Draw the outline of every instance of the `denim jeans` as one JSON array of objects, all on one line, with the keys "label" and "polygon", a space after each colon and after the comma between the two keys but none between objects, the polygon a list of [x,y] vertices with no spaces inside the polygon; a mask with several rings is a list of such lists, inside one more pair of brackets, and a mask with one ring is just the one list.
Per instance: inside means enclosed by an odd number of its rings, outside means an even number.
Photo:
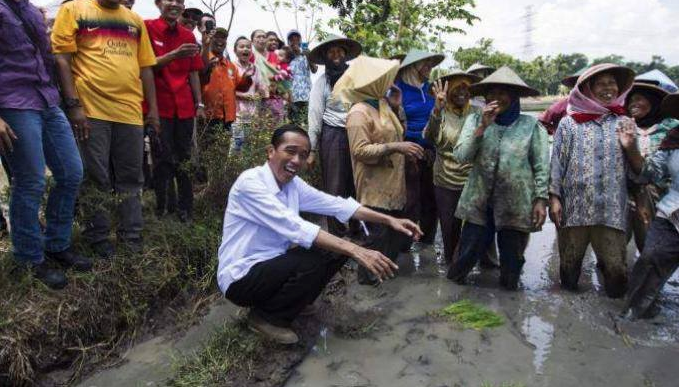
[{"label": "denim jeans", "polygon": [[[12,241],[15,259],[25,263],[40,264],[43,260],[43,250],[55,252],[66,250],[70,246],[75,202],[83,175],[83,166],[70,125],[61,109],[56,106],[42,110],[0,109],[0,116],[12,129],[18,138],[13,143],[13,151],[7,154],[6,159],[12,172],[10,211],[10,221]],[[51,170],[55,183],[50,192],[45,213],[47,224],[44,236],[41,231],[38,216],[42,198],[46,187],[45,166]]]}]

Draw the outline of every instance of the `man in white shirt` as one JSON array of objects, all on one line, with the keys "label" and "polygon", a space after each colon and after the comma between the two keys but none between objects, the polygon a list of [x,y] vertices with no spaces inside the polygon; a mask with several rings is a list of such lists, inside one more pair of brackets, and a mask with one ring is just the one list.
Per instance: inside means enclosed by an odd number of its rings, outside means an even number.
[{"label": "man in white shirt", "polygon": [[323,231],[320,227],[301,218],[299,211],[335,217],[343,223],[352,218],[386,225],[417,240],[422,233],[417,225],[406,219],[399,219],[370,210],[351,198],[346,199],[326,194],[310,186],[296,175],[305,168],[310,151],[310,142],[306,131],[295,125],[284,125],[276,130],[267,149],[268,162],[263,165],[244,171],[232,186],[224,219],[223,238],[219,250],[218,285],[228,299],[240,306],[251,308],[247,321],[251,328],[281,343],[292,344],[298,341],[297,335],[290,328],[292,321],[309,305],[313,302],[347,258],[352,258],[382,280],[393,275],[398,266],[379,252],[367,249]]}]

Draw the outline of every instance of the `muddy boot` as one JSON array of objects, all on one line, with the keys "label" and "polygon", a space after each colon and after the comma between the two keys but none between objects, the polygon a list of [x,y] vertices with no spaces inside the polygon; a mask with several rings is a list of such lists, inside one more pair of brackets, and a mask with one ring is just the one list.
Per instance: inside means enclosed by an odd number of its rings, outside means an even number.
[{"label": "muddy boot", "polygon": [[288,328],[280,327],[271,324],[251,311],[248,315],[247,320],[248,327],[253,331],[259,333],[276,342],[282,344],[294,344],[298,342],[299,338],[295,332]]}]

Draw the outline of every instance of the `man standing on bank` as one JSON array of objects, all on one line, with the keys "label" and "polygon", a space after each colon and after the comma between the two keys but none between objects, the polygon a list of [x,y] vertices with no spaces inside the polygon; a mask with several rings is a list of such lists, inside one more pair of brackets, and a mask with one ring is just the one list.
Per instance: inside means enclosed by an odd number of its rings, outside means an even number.
[{"label": "man standing on bank", "polygon": [[381,280],[393,276],[397,265],[379,252],[367,249],[323,231],[320,227],[301,218],[300,211],[336,217],[340,222],[347,222],[350,218],[384,224],[417,240],[422,235],[419,227],[409,220],[396,218],[370,210],[354,200],[329,195],[313,188],[296,175],[304,171],[310,151],[310,142],[307,132],[295,125],[285,125],[275,130],[267,150],[268,161],[264,165],[244,171],[231,188],[224,220],[222,243],[218,251],[219,263],[217,277],[220,288],[227,298],[239,306],[250,307],[248,322],[250,328],[280,343],[291,344],[298,342],[298,336],[290,328],[292,321],[314,301],[337,271],[342,267],[348,257],[354,259]]}]

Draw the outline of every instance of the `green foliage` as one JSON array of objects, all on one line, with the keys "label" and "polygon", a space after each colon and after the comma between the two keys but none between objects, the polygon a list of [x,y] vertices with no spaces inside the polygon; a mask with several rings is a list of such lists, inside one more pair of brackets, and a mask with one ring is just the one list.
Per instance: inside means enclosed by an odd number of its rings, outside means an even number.
[{"label": "green foliage", "polygon": [[365,54],[380,57],[389,57],[415,48],[443,52],[445,39],[452,34],[465,32],[454,24],[459,21],[469,26],[480,19],[468,10],[476,5],[473,0],[357,0],[318,0],[339,11],[339,16],[331,19],[327,23],[328,27],[338,29],[347,36],[361,42]]},{"label": "green foliage", "polygon": [[500,315],[481,305],[472,302],[468,300],[462,300],[452,304],[434,313],[440,317],[447,317],[456,322],[461,324],[465,328],[469,328],[478,330],[500,326],[504,324],[504,319]]},{"label": "green foliage", "polygon": [[[587,57],[582,53],[562,54],[551,56],[539,56],[530,61],[524,61],[502,52],[498,51],[494,48],[492,39],[481,39],[476,46],[468,48],[458,48],[453,55],[458,67],[464,69],[477,62],[497,68],[507,65],[511,68],[529,85],[537,89],[544,95],[555,95],[565,91],[561,84],[561,80],[590,64]],[[625,61],[621,55],[611,55],[594,59],[591,64],[606,63],[614,63],[629,66],[639,74],[654,69],[658,69],[664,72],[676,82],[679,81],[679,66],[670,67],[666,65],[664,59],[658,56],[653,56],[651,62],[647,63]]]}]

